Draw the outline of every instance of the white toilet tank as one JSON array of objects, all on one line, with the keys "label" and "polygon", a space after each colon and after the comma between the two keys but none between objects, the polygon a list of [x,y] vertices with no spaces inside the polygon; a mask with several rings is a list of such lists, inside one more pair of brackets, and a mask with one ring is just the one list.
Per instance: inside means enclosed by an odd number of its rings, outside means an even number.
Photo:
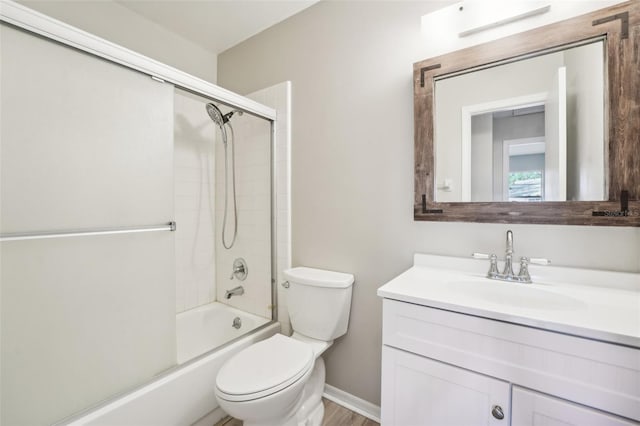
[{"label": "white toilet tank", "polygon": [[346,333],[348,325],[354,276],[350,274],[303,267],[297,267],[284,271],[284,276],[289,284],[286,294],[287,305],[293,330],[305,336],[324,341],[331,341]]}]

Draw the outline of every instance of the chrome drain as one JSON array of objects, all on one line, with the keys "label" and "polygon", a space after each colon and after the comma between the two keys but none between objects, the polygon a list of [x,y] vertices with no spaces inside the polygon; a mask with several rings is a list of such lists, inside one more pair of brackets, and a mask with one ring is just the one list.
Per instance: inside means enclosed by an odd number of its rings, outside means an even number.
[{"label": "chrome drain", "polygon": [[236,329],[240,329],[242,325],[242,322],[240,317],[235,317],[232,324],[232,327]]}]

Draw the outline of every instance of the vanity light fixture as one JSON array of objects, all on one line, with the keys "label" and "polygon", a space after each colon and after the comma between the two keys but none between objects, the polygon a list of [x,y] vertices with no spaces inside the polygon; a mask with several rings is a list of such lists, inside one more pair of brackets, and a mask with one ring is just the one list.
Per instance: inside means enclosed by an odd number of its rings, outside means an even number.
[{"label": "vanity light fixture", "polygon": [[458,33],[458,37],[464,37],[493,28],[501,26],[533,16],[543,14],[549,11],[551,7],[548,2],[534,1],[508,1],[508,2],[496,0],[467,0],[459,4],[458,8],[460,15],[460,30]]}]

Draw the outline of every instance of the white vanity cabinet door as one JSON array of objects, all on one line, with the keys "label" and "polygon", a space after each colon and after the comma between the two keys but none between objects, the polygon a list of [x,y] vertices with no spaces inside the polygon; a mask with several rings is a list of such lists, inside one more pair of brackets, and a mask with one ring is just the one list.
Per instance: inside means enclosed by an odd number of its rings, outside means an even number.
[{"label": "white vanity cabinet door", "polygon": [[[496,426],[509,424],[510,392],[510,384],[502,381],[387,346],[382,347],[382,407],[381,420],[383,426],[458,426],[471,425],[476,426],[487,425]],[[498,405],[503,413],[504,418],[500,420],[493,416],[491,412]]]},{"label": "white vanity cabinet door", "polygon": [[625,426],[638,425],[638,423],[630,421],[590,408],[582,406],[563,400],[514,386],[512,398],[512,426],[597,426]]}]

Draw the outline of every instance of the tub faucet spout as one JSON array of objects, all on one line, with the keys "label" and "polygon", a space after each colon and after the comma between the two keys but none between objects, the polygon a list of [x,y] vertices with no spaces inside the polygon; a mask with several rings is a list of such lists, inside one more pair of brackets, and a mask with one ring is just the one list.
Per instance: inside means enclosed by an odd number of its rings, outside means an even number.
[{"label": "tub faucet spout", "polygon": [[226,290],[225,293],[225,299],[229,299],[233,296],[239,295],[243,295],[244,293],[244,289],[241,285],[230,290]]}]

